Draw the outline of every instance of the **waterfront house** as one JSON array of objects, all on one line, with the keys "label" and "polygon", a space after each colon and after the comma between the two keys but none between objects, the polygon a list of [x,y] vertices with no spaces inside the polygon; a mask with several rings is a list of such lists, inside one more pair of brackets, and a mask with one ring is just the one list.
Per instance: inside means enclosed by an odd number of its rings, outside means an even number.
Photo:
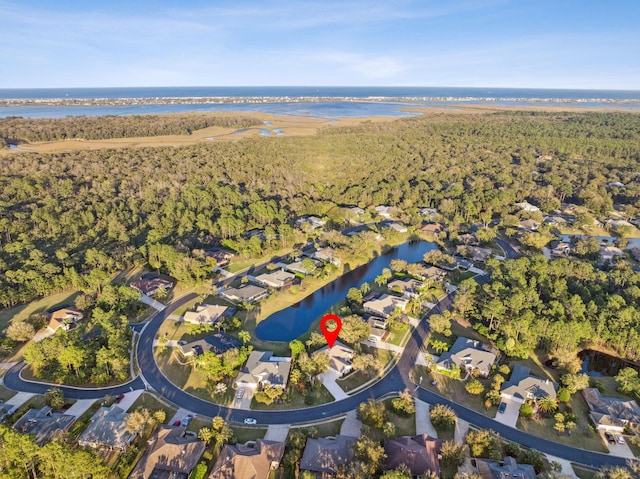
[{"label": "waterfront house", "polygon": [[408,302],[406,299],[387,294],[383,294],[379,296],[363,303],[363,307],[364,311],[370,314],[386,318],[397,308],[404,312]]},{"label": "waterfront house", "polygon": [[341,261],[334,249],[329,247],[324,247],[326,248],[321,248],[312,253],[311,254],[311,258],[319,260],[325,263],[331,263],[337,266],[341,265]]},{"label": "waterfront house", "polygon": [[571,244],[561,241],[551,247],[551,256],[566,257],[571,254]]},{"label": "waterfront house", "polygon": [[161,424],[150,438],[145,452],[130,475],[128,479],[158,479],[162,478],[173,479],[186,479],[197,464],[205,449],[206,445],[204,441],[198,440],[194,433],[186,434],[186,427],[177,427]]},{"label": "waterfront house", "polygon": [[420,229],[420,233],[427,235],[431,235],[437,237],[444,231],[444,227],[439,223],[430,223],[423,225]]},{"label": "waterfront house", "polygon": [[461,371],[470,373],[476,370],[483,377],[488,377],[497,358],[497,353],[495,349],[489,345],[473,339],[462,337],[458,337],[450,349],[442,354],[435,365],[438,369],[445,370],[451,370],[452,366],[457,366]]},{"label": "waterfront house", "polygon": [[421,282],[414,279],[397,279],[390,282],[386,285],[391,291],[396,292],[402,294],[404,298],[418,297],[420,289],[425,285]]},{"label": "waterfront house", "polygon": [[253,303],[265,298],[269,295],[268,290],[255,285],[246,284],[236,288],[228,288],[220,291],[219,294],[223,297],[237,303],[244,302]]},{"label": "waterfront house", "polygon": [[269,288],[280,289],[290,286],[295,278],[294,274],[281,269],[270,273],[264,273],[255,277],[251,276],[246,276],[249,280],[254,282],[261,286]]},{"label": "waterfront house", "polygon": [[242,444],[231,445],[225,444],[221,450],[208,478],[213,479],[268,479],[271,473],[278,468],[285,449],[285,443],[260,439],[254,442],[252,441]]},{"label": "waterfront house", "polygon": [[329,366],[341,376],[349,373],[352,369],[351,360],[353,359],[354,353],[353,349],[339,341],[336,341],[332,347],[325,346],[319,350],[328,356],[329,360]]}]

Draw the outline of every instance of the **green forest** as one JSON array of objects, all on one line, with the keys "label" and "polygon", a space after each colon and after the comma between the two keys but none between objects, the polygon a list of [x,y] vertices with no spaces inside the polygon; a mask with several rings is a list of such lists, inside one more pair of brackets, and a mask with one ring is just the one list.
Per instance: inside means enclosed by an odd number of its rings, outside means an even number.
[{"label": "green forest", "polygon": [[[548,212],[567,200],[586,207],[595,216],[619,206],[632,216],[640,211],[640,182],[638,177],[640,149],[640,115],[620,113],[551,113],[502,111],[488,114],[433,114],[382,123],[366,122],[359,126],[324,129],[314,136],[246,139],[235,142],[206,143],[176,148],[167,147],[88,151],[55,154],[13,153],[0,158],[0,305],[9,306],[70,287],[94,292],[107,275],[129,266],[151,262],[184,282],[201,280],[207,265],[201,250],[222,239],[248,255],[260,255],[287,245],[293,240],[291,221],[304,213],[329,217],[329,227],[346,223],[345,204],[368,208],[382,203],[402,208],[404,222],[418,224],[418,207],[437,207],[449,227],[508,219],[514,211],[513,203],[526,199]],[[139,122],[149,128],[142,119],[112,118],[78,119],[78,124],[101,125],[115,137]],[[54,137],[68,120],[24,120]],[[267,238],[245,240],[239,235],[253,228],[264,228]],[[0,131],[13,131],[23,120],[0,120]],[[607,182],[625,183],[625,188],[609,187]]]}]

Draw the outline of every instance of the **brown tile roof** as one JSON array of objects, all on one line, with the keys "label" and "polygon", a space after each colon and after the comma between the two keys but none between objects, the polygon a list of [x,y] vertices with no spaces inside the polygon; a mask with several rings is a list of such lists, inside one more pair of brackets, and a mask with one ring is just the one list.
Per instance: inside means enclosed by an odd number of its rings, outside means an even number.
[{"label": "brown tile roof", "polygon": [[224,445],[214,466],[209,476],[209,479],[267,479],[271,471],[277,468],[284,453],[285,443],[258,439],[255,444],[249,443],[245,444],[231,445]]},{"label": "brown tile roof", "polygon": [[147,479],[166,476],[178,478],[182,475],[186,478],[196,466],[205,449],[205,443],[192,436],[185,435],[186,428],[166,425],[160,425],[149,441],[148,448],[130,475],[128,479]]}]

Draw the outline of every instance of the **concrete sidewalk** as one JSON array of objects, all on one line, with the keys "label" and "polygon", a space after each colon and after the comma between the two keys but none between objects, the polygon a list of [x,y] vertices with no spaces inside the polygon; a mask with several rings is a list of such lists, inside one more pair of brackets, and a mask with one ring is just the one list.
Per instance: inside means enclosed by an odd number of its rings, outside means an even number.
[{"label": "concrete sidewalk", "polygon": [[362,424],[360,420],[358,420],[357,415],[355,410],[350,410],[347,414],[343,423],[341,426],[340,433],[342,435],[354,437],[359,437],[361,433]]},{"label": "concrete sidewalk", "polygon": [[365,340],[360,343],[370,347],[374,347],[380,349],[385,349],[399,354],[403,354],[404,348],[385,342],[374,342],[367,340]]}]

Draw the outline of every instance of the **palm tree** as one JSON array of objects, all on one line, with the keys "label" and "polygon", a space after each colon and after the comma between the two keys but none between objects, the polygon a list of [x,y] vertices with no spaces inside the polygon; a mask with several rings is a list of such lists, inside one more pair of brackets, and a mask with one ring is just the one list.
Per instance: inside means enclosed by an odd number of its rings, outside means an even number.
[{"label": "palm tree", "polygon": [[244,330],[243,330],[238,333],[238,337],[243,344],[246,344],[250,342],[251,340],[251,335],[248,331]]},{"label": "palm tree", "polygon": [[538,408],[542,413],[547,414],[557,411],[558,407],[556,400],[548,396],[545,396],[537,400],[537,404]]},{"label": "palm tree", "polygon": [[367,281],[360,286],[360,292],[361,292],[363,296],[365,296],[370,292],[371,288],[370,284]]}]

